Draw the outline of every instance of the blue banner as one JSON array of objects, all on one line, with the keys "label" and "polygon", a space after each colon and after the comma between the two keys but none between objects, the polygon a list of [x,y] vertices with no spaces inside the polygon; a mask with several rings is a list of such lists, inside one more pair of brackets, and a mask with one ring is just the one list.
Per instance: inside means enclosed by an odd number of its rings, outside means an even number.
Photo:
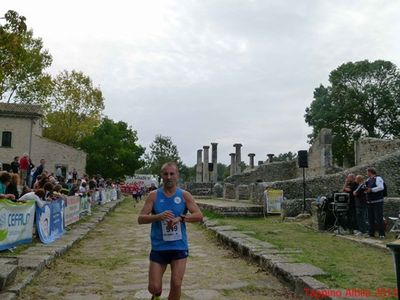
[{"label": "blue banner", "polygon": [[36,207],[36,222],[38,234],[41,241],[46,244],[50,243],[54,241],[63,235],[64,231],[64,226],[63,213],[64,203],[63,199],[54,200],[48,203],[41,208]]}]

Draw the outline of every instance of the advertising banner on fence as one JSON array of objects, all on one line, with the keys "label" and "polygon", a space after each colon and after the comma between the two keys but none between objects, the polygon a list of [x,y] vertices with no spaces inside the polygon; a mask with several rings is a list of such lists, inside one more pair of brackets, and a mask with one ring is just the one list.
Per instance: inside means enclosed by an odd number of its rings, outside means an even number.
[{"label": "advertising banner on fence", "polygon": [[273,189],[268,189],[264,192],[265,204],[265,208],[267,213],[281,213],[281,206],[283,199],[283,190]]},{"label": "advertising banner on fence", "polygon": [[66,199],[66,205],[64,209],[64,222],[65,226],[67,226],[73,223],[78,221],[80,216],[80,197],[78,196],[68,196]]},{"label": "advertising banner on fence", "polygon": [[91,213],[91,208],[88,196],[81,196],[80,199],[80,215],[92,214]]},{"label": "advertising banner on fence", "polygon": [[32,242],[32,231],[35,209],[35,201],[29,201],[25,203],[21,202],[17,203],[6,199],[0,199],[0,250],[8,249],[20,244]]},{"label": "advertising banner on fence", "polygon": [[62,235],[64,231],[64,226],[63,213],[64,201],[60,199],[49,202],[41,208],[36,207],[36,220],[37,230],[41,241],[46,244],[50,243],[54,241]]}]

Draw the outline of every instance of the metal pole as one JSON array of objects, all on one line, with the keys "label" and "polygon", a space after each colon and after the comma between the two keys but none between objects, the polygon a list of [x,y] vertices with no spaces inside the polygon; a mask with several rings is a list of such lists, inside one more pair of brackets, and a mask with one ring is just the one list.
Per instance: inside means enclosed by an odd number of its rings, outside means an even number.
[{"label": "metal pole", "polygon": [[399,299],[400,300],[400,244],[398,239],[397,241],[389,243],[386,246],[391,249],[394,257],[395,267],[397,282],[397,299]]},{"label": "metal pole", "polygon": [[303,213],[305,213],[306,209],[306,189],[305,174],[305,169],[303,166]]}]

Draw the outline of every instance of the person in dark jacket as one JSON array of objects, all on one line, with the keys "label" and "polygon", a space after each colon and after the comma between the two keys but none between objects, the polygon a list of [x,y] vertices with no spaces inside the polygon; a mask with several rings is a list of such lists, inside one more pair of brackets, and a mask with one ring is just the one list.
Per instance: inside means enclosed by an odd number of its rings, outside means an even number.
[{"label": "person in dark jacket", "polygon": [[384,193],[383,195],[384,187],[384,182],[381,176],[377,176],[377,171],[373,168],[368,168],[367,171],[368,179],[366,183],[367,188],[366,193],[367,191],[368,216],[369,222],[369,236],[374,238],[376,228],[379,232],[379,236],[381,240],[385,238],[384,226],[383,215]]},{"label": "person in dark jacket", "polygon": [[11,164],[10,164],[12,172],[17,174],[19,173],[19,169],[20,165],[19,162],[19,158],[17,155],[12,162],[11,161]]},{"label": "person in dark jacket", "polygon": [[45,164],[45,160],[43,159],[40,160],[40,165],[38,166],[33,174],[32,179],[32,183],[31,181],[32,187],[33,187],[36,181],[37,177],[43,173]]},{"label": "person in dark jacket", "polygon": [[364,178],[362,175],[357,175],[355,179],[355,181],[358,185],[356,189],[353,193],[353,194],[355,198],[356,218],[357,223],[359,231],[354,234],[359,236],[363,235],[367,233],[367,226],[366,222],[367,216],[367,208],[366,191],[367,189]]},{"label": "person in dark jacket", "polygon": [[345,192],[349,194],[349,208],[347,218],[348,222],[348,228],[351,234],[352,232],[356,233],[358,232],[358,228],[356,220],[356,212],[355,199],[353,193],[359,185],[355,182],[355,175],[351,173],[347,175],[345,183],[343,188],[343,192]]}]

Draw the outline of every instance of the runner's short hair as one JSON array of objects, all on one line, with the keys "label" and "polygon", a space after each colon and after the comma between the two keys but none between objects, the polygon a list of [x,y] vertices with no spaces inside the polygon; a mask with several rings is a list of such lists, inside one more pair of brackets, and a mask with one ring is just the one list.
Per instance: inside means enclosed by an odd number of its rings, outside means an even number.
[{"label": "runner's short hair", "polygon": [[164,169],[168,166],[172,166],[175,167],[175,168],[177,172],[178,175],[179,173],[179,171],[178,166],[176,162],[174,162],[170,161],[172,162],[167,162],[162,165],[161,169],[161,173],[162,173]]}]

